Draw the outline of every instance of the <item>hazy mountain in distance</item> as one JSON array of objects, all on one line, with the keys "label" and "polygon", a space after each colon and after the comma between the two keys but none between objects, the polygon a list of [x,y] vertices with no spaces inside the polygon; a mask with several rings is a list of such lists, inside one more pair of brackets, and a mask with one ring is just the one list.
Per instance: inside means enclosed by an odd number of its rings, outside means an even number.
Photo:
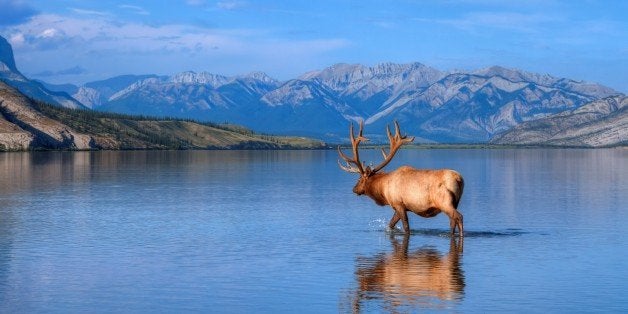
[{"label": "hazy mountain in distance", "polygon": [[227,121],[245,125],[262,132],[316,135],[327,140],[346,140],[348,122],[365,120],[365,131],[375,139],[384,139],[384,127],[393,120],[398,120],[406,131],[427,141],[448,142],[486,142],[494,136],[524,122],[538,119],[566,110],[571,110],[595,100],[620,93],[598,84],[578,81],[495,66],[471,72],[445,72],[417,63],[401,64],[383,63],[371,67],[357,64],[337,64],[319,71],[309,72],[295,79],[279,82],[260,72],[243,76],[229,77],[208,73],[183,72],[169,77],[150,77],[139,79],[114,93],[100,106],[99,110],[162,116],[190,117],[217,122]]},{"label": "hazy mountain in distance", "polygon": [[67,95],[71,95],[77,92],[79,88],[79,86],[69,83],[63,84],[59,84],[49,83],[42,80],[36,79],[33,80],[39,83],[40,83],[47,89],[54,92],[63,92],[69,94]]},{"label": "hazy mountain in distance", "polygon": [[91,82],[87,83],[82,86],[78,87],[76,91],[71,95],[86,106],[93,109],[97,108],[104,104],[108,103],[110,97],[114,94],[132,84],[138,81],[150,78],[158,78],[158,75],[121,75],[104,80]]}]

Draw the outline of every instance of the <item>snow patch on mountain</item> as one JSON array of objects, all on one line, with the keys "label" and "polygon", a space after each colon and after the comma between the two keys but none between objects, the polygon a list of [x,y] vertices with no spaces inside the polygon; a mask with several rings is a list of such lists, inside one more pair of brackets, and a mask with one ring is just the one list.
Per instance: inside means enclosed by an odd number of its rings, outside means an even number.
[{"label": "snow patch on mountain", "polygon": [[188,71],[186,72],[178,73],[171,77],[170,77],[169,81],[173,83],[188,84],[204,84],[209,85],[213,88],[217,88],[229,82],[231,80],[225,76],[213,74],[208,72],[204,72],[196,73],[192,71]]}]

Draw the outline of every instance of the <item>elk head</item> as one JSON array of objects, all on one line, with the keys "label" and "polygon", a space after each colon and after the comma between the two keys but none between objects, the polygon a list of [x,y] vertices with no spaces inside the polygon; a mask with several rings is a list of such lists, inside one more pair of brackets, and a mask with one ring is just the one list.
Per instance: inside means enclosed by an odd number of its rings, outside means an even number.
[{"label": "elk head", "polygon": [[353,192],[358,195],[362,195],[365,194],[366,186],[370,178],[376,174],[388,164],[402,145],[413,141],[414,137],[409,138],[401,135],[399,124],[395,120],[395,135],[393,136],[388,126],[386,128],[387,134],[389,141],[389,147],[388,154],[384,148],[380,149],[385,160],[375,167],[367,166],[361,161],[360,162],[358,147],[361,142],[369,141],[363,135],[363,120],[359,124],[359,129],[357,137],[354,133],[353,124],[350,125],[350,140],[352,145],[353,157],[351,158],[344,154],[338,145],[338,153],[345,162],[344,166],[338,159],[338,163],[341,169],[348,172],[355,173],[359,173],[360,177],[357,183],[353,189]]}]

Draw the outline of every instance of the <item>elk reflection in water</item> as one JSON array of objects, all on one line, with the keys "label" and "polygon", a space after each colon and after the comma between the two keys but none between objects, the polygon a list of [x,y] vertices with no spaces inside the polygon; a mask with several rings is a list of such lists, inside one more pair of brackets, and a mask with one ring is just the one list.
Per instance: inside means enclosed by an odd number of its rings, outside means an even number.
[{"label": "elk reflection in water", "polygon": [[464,294],[464,275],[460,265],[464,239],[451,238],[449,252],[444,254],[432,247],[424,247],[412,252],[408,252],[409,235],[405,235],[401,244],[392,234],[390,238],[393,252],[389,253],[381,253],[373,257],[359,257],[357,261],[357,290],[352,297],[353,312],[359,312],[366,302],[370,301],[381,302],[383,307],[393,312],[397,309],[405,307],[420,308],[439,308],[446,307],[446,303],[461,300]]}]

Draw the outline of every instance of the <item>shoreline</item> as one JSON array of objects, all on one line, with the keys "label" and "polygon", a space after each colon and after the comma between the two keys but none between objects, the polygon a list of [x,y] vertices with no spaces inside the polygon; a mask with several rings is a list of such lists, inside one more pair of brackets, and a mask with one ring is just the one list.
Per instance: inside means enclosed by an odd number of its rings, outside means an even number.
[{"label": "shoreline", "polygon": [[[46,152],[91,152],[140,151],[304,151],[327,150],[335,150],[339,147],[342,149],[349,149],[352,147],[348,144],[327,144],[322,147],[313,147],[309,148],[303,147],[293,147],[271,148],[266,147],[254,148],[223,148],[219,147],[211,148],[187,148],[183,149],[163,148],[135,148],[113,149],[51,149],[39,148],[23,150],[0,150],[0,153]],[[532,145],[500,144],[417,144],[413,145],[406,145],[401,149],[418,150],[431,150],[448,149],[465,150],[465,149],[476,150],[522,149],[620,149],[628,149],[628,145],[606,146],[601,147],[585,146],[569,146],[547,145]],[[371,150],[385,148],[389,146],[382,144],[380,145],[366,145],[360,149]]]}]

